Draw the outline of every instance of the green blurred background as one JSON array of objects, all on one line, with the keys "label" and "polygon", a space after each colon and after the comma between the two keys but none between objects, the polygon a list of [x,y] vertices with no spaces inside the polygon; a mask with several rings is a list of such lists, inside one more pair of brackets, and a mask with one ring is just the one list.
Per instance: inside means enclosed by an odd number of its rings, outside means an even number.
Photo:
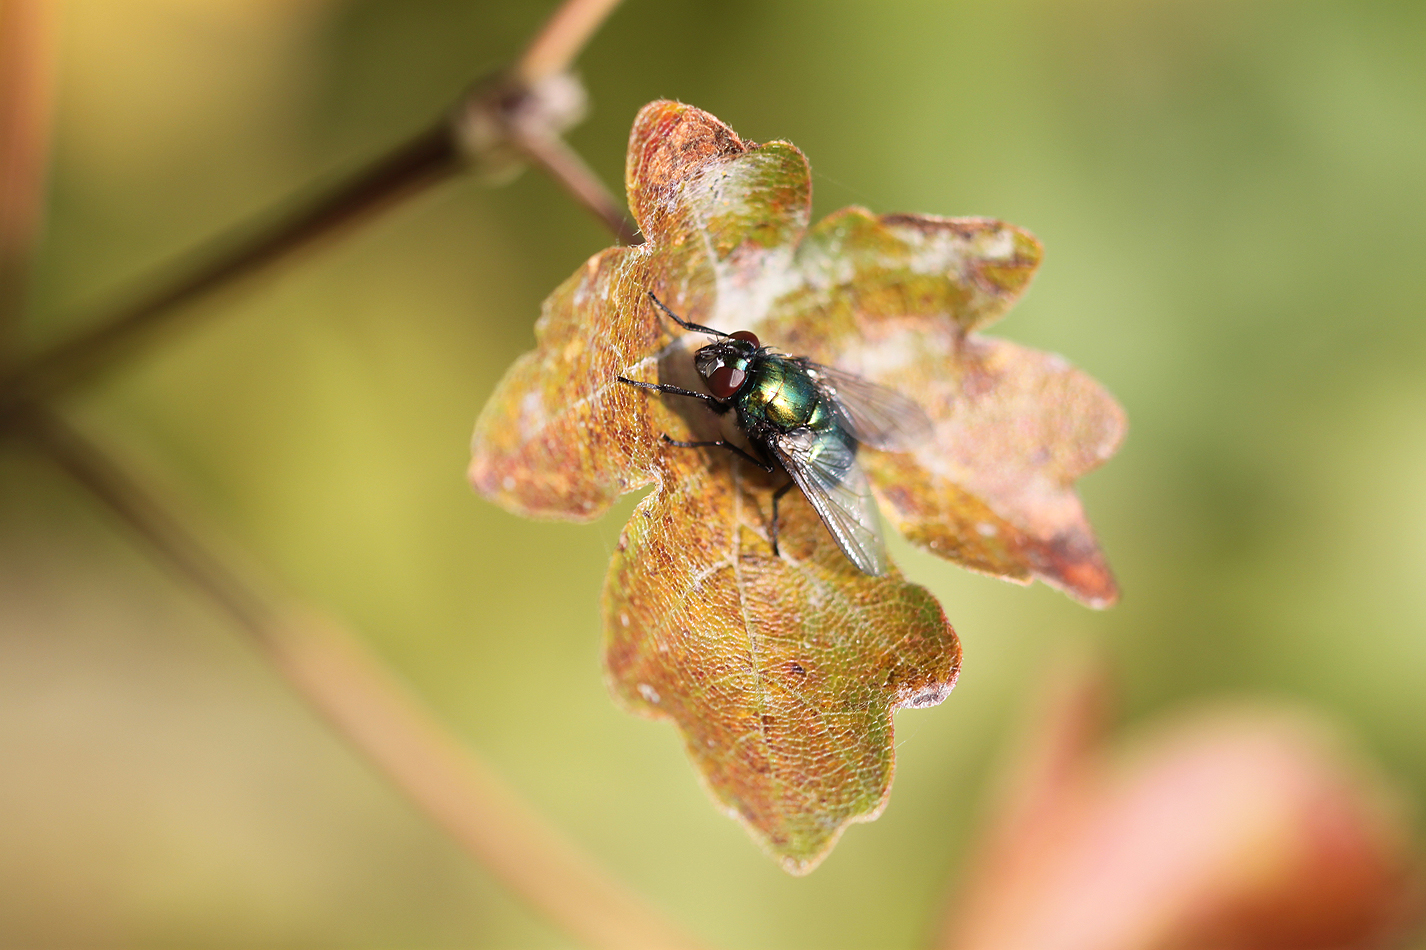
[{"label": "green blurred background", "polygon": [[[818,216],[840,206],[1005,218],[1038,234],[1047,259],[1027,299],[991,332],[1063,354],[1118,395],[1132,424],[1120,456],[1081,483],[1088,510],[1125,590],[1118,607],[1096,614],[1039,585],[1028,590],[972,575],[894,542],[903,570],[939,594],[966,647],[962,682],[942,707],[898,714],[899,771],[885,817],[852,830],[810,879],[787,878],[702,792],[671,728],[618,713],[602,685],[597,600],[606,561],[631,502],[592,527],[521,522],[470,494],[462,478],[471,423],[505,366],[528,346],[541,298],[609,239],[541,175],[493,191],[467,179],[443,186],[282,272],[202,304],[200,322],[66,402],[77,421],[238,540],[300,594],[345,618],[541,811],[694,931],[727,948],[913,947],[924,937],[984,813],[987,776],[1046,670],[1071,644],[1103,646],[1121,674],[1126,723],[1202,698],[1253,693],[1308,703],[1339,719],[1418,801],[1426,779],[1426,3],[1259,0],[1031,0],[897,3],[626,0],[579,62],[594,108],[570,139],[610,184],[620,183],[628,125],[643,102],[669,96],[709,109],[751,140],[790,139],[811,158]],[[5,946],[567,947],[567,939],[518,903],[334,738],[205,604],[148,563],[87,499],[10,443],[0,453],[0,938]],[[554,5],[438,0],[70,0],[65,4],[51,213],[26,330],[32,347],[61,338],[78,315],[181,250],[306,186],[350,168],[425,125],[472,80],[512,58]]]}]

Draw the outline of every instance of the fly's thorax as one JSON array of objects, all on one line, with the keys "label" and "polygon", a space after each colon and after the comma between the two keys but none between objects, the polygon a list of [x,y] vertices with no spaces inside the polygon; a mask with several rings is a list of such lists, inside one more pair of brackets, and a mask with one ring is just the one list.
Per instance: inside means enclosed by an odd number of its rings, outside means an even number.
[{"label": "fly's thorax", "polygon": [[799,363],[776,355],[766,355],[754,363],[747,386],[739,396],[740,408],[745,414],[785,432],[800,427],[817,425],[822,416],[830,417],[830,413],[814,380]]}]

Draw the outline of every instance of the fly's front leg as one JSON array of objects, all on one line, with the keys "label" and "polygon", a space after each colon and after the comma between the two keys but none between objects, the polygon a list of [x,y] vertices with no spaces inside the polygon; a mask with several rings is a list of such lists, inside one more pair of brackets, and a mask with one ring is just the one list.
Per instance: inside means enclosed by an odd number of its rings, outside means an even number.
[{"label": "fly's front leg", "polygon": [[728,337],[726,333],[711,328],[686,321],[679,317],[662,302],[653,292],[649,290],[648,295],[657,308],[669,317],[681,327],[685,329],[719,337]]},{"label": "fly's front leg", "polygon": [[667,384],[651,383],[629,379],[622,376],[616,376],[618,381],[640,388],[666,394],[686,396],[702,400],[711,410],[720,415],[724,414],[732,407],[728,404],[723,403],[706,394]]},{"label": "fly's front leg", "polygon": [[[730,405],[719,401],[708,395],[667,384],[658,384],[632,380],[618,375],[619,382],[665,394],[681,395],[703,400],[715,413],[722,415],[731,409]],[[766,472],[770,473],[774,470],[769,464],[756,458],[738,446],[725,440],[697,441],[678,441],[663,433],[662,440],[671,445],[688,448],[701,447],[718,447],[727,449]]]},{"label": "fly's front leg", "polygon": [[769,532],[773,556],[779,556],[778,535],[779,503],[782,497],[794,487],[795,482],[790,480],[772,495],[772,514]]},{"label": "fly's front leg", "polygon": [[665,434],[661,437],[665,443],[675,446],[688,448],[699,447],[720,447],[731,451],[769,474],[774,470],[768,463],[759,460],[738,446],[725,440],[697,441],[683,441],[675,440]]}]

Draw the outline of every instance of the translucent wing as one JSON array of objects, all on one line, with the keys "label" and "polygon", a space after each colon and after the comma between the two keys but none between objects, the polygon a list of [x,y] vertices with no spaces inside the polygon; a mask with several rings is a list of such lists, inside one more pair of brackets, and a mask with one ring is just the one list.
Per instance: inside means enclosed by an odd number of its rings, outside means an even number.
[{"label": "translucent wing", "polygon": [[772,441],[771,446],[778,459],[811,503],[842,551],[854,565],[866,574],[880,577],[887,571],[887,559],[876,506],[865,475],[856,461],[855,446],[849,445],[836,431],[817,433],[805,427],[782,434]]},{"label": "translucent wing", "polygon": [[842,427],[858,441],[872,448],[893,451],[908,451],[925,442],[931,435],[932,423],[922,408],[915,402],[897,392],[836,368],[807,361],[805,367],[835,407]]}]

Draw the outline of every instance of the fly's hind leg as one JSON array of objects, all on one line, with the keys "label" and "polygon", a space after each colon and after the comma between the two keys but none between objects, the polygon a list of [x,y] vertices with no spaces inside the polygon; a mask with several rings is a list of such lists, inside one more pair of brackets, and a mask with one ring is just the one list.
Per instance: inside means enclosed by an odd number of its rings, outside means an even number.
[{"label": "fly's hind leg", "polygon": [[778,536],[779,532],[778,528],[779,518],[778,512],[780,499],[796,484],[791,479],[772,495],[772,514],[769,532],[773,556],[779,556]]}]

